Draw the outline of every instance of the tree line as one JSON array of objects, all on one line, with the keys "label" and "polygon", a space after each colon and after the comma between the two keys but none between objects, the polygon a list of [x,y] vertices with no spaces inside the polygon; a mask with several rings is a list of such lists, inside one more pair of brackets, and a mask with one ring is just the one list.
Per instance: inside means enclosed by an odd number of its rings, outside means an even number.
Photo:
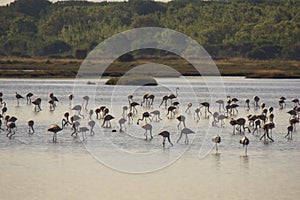
[{"label": "tree line", "polygon": [[17,0],[9,5],[0,7],[0,56],[15,56],[30,57],[35,56],[78,57],[82,58],[85,53],[90,51],[99,43],[117,33],[134,28],[152,26],[169,28],[186,34],[201,44],[214,58],[224,58],[241,57],[253,59],[287,59],[300,60],[300,0],[226,0],[212,1],[190,0],[174,0],[167,3],[144,0],[131,0],[124,2],[104,2],[98,3],[83,1],[63,1],[52,3],[46,0]]}]

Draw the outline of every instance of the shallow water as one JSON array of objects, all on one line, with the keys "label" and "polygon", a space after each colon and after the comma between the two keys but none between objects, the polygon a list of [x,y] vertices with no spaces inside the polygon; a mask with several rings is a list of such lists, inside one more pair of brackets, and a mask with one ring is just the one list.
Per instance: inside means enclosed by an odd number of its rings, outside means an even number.
[{"label": "shallow water", "polygon": [[[159,199],[164,198],[177,199],[296,199],[300,194],[299,149],[299,134],[295,131],[293,140],[284,139],[289,116],[286,112],[293,107],[292,98],[298,98],[300,80],[248,79],[241,77],[223,77],[224,88],[214,77],[203,79],[194,77],[158,79],[160,85],[156,87],[116,86],[104,86],[105,80],[94,80],[97,85],[87,85],[85,79],[74,84],[74,80],[0,79],[0,91],[4,94],[3,99],[7,104],[8,110],[7,114],[17,116],[17,134],[10,140],[0,131],[0,157],[1,161],[0,172],[0,199],[17,199],[21,196],[26,199],[53,198],[64,199],[68,198],[107,199]],[[243,109],[244,99],[258,95],[267,106],[273,106],[276,126],[273,132],[274,143],[265,144],[256,136],[246,133],[250,141],[247,158],[244,155],[244,148],[239,143],[240,135],[232,135],[232,128],[226,119],[224,128],[211,127],[212,117],[204,118],[204,110],[199,122],[194,121],[193,112],[199,102],[211,102],[211,112],[218,111],[217,99],[227,95],[238,98],[240,107],[238,117],[244,117],[250,113],[261,113],[252,107],[248,112]],[[60,124],[64,111],[71,112],[67,96],[70,92],[75,94],[73,105],[82,104],[82,96],[90,95],[89,109],[106,105],[116,119],[112,121],[112,128],[101,128],[102,120],[98,120],[95,129],[96,134],[83,141],[80,133],[77,138],[70,137],[72,130],[68,127],[58,134],[58,143],[52,143],[52,134],[46,131],[49,126],[54,123]],[[154,139],[150,141],[144,141],[144,130],[135,122],[147,108],[138,107],[138,113],[132,125],[125,124],[125,132],[119,132],[118,121],[121,116],[123,106],[128,104],[127,95],[132,93],[136,101],[140,103],[143,94],[149,92],[155,94],[154,108],[161,111],[162,122],[152,122]],[[166,118],[166,110],[158,107],[163,95],[174,92],[176,87],[180,87],[178,98],[180,105],[180,113],[186,116],[186,125],[197,133],[189,136],[190,141],[189,145],[184,144],[184,136],[178,144],[179,132],[177,128],[178,120]],[[22,99],[17,107],[14,95],[16,91],[24,96],[28,91],[42,99],[42,112],[33,112],[33,105],[26,105],[26,100]],[[162,148],[162,138],[156,134],[163,129],[170,131],[174,148],[166,144],[166,148]],[[59,102],[55,111],[49,111],[48,100],[49,91],[58,96]],[[219,147],[220,154],[216,154],[210,138],[218,133],[222,136],[222,141]],[[36,132],[32,135],[27,135],[27,122],[30,118],[34,120]],[[278,99],[284,95],[287,99],[286,109],[279,110]],[[193,103],[192,113],[183,113],[189,101]],[[82,111],[86,118],[79,121],[83,125],[87,125],[88,111]],[[110,131],[116,129],[115,134]],[[136,175],[131,173],[141,173]]]}]

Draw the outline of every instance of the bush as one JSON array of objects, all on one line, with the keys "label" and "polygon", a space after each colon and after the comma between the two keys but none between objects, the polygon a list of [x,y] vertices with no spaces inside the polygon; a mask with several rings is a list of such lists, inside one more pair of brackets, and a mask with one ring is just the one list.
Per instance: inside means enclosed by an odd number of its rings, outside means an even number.
[{"label": "bush", "polygon": [[57,40],[57,41],[52,42],[44,47],[42,50],[42,53],[45,57],[45,55],[58,54],[66,52],[71,50],[71,46],[68,44],[66,42]]}]

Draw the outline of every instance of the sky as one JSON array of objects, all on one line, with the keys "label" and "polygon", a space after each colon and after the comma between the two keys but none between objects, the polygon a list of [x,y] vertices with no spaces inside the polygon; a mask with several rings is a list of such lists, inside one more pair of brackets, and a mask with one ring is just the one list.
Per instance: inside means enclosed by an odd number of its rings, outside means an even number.
[{"label": "sky", "polygon": [[[0,0],[0,6],[9,4],[10,3],[14,1],[15,0]],[[87,0],[89,1],[100,2],[104,0],[102,0]],[[171,0],[169,0],[158,0],[156,1],[167,2]],[[106,0],[109,1],[125,1],[123,0]],[[53,2],[59,1],[57,0],[49,0]]]}]

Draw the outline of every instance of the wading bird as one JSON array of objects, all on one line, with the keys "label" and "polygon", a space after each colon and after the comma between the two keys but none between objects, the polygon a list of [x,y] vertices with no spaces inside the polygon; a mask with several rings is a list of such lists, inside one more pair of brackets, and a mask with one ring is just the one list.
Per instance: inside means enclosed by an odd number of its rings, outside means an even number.
[{"label": "wading bird", "polygon": [[181,139],[183,134],[185,134],[185,144],[188,144],[189,143],[188,134],[191,134],[196,133],[194,131],[190,129],[185,127],[185,128],[182,129],[179,137],[177,141],[177,144]]},{"label": "wading bird", "polygon": [[32,103],[34,106],[34,111],[37,112],[42,110],[41,107],[41,98],[37,98],[33,100]]},{"label": "wading bird", "polygon": [[145,112],[142,114],[142,118],[138,119],[137,123],[139,126],[139,122],[145,120],[145,123],[147,123],[147,119],[149,119],[151,122],[151,117],[150,119],[151,116],[149,112]]},{"label": "wading bird", "polygon": [[105,124],[106,125],[105,128],[110,128],[111,126],[111,122],[110,121],[115,118],[113,116],[108,114],[108,115],[105,116],[103,122],[102,126],[103,128]]},{"label": "wading bird", "polygon": [[212,142],[216,143],[215,144],[216,150],[216,154],[218,154],[218,145],[221,141],[221,139],[220,135],[217,135],[212,138]]},{"label": "wading bird", "polygon": [[123,132],[123,127],[125,131],[125,122],[128,121],[124,118],[122,118],[118,121],[119,123],[120,128],[119,131],[122,132]]},{"label": "wading bird", "polygon": [[46,130],[53,133],[53,142],[57,142],[57,132],[59,132],[63,130],[63,129],[58,126],[57,124],[54,124],[50,126],[51,127]]},{"label": "wading bird", "polygon": [[19,106],[19,99],[25,98],[19,94],[16,92],[15,91],[15,96],[17,100],[17,106]]},{"label": "wading bird", "polygon": [[35,132],[33,127],[34,125],[34,121],[32,120],[30,120],[27,122],[28,126],[28,132],[29,134],[33,134]]},{"label": "wading bird", "polygon": [[145,130],[145,133],[144,134],[146,138],[145,137],[146,141],[148,139],[147,134],[148,130],[150,134],[150,140],[154,139],[153,138],[152,133],[152,125],[150,124],[146,124],[141,127]]},{"label": "wading bird", "polygon": [[15,122],[11,121],[10,120],[7,124],[7,128],[8,132],[6,136],[10,138],[8,139],[12,139],[12,136],[15,135],[17,127],[16,126]]},{"label": "wading bird", "polygon": [[31,104],[31,98],[33,95],[34,94],[30,92],[26,94],[27,104]]},{"label": "wading bird", "polygon": [[245,156],[247,156],[247,148],[249,144],[249,139],[245,136],[240,140],[240,144],[242,144],[245,149]]},{"label": "wading bird", "polygon": [[90,120],[88,121],[88,125],[90,128],[90,135],[94,136],[93,135],[95,134],[94,130],[93,130],[95,125],[95,121],[94,120]]},{"label": "wading bird", "polygon": [[157,135],[159,135],[163,137],[163,147],[165,147],[165,140],[168,139],[168,141],[172,147],[173,145],[170,139],[170,133],[167,131],[162,131]]}]

